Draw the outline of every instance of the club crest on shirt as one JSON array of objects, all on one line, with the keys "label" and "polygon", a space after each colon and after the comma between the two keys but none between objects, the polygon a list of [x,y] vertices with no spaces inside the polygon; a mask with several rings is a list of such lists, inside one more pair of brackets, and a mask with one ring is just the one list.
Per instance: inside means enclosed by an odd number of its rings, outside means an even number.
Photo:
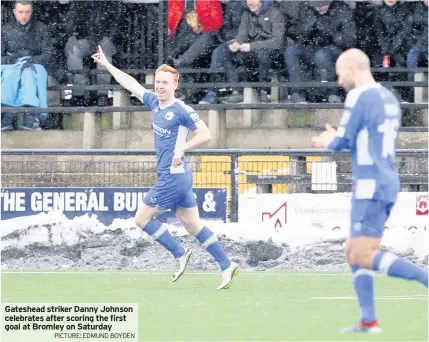
[{"label": "club crest on shirt", "polygon": [[174,116],[174,113],[170,111],[171,112],[167,112],[165,116],[166,120],[172,120]]}]

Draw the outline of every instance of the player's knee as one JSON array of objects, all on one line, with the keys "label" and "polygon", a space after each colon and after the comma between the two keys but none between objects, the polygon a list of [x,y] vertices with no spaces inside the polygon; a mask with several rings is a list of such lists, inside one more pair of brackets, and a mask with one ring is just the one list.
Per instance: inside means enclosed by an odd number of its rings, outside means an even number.
[{"label": "player's knee", "polygon": [[352,265],[353,264],[353,260],[352,256],[351,251],[346,249],[346,260],[349,265]]},{"label": "player's knee", "polygon": [[350,250],[346,253],[347,257],[347,261],[349,265],[355,265],[360,263],[358,263],[359,259],[359,255],[357,251],[352,248],[350,248]]},{"label": "player's knee", "polygon": [[142,215],[137,214],[135,217],[135,223],[139,228],[144,229],[144,228],[148,223],[150,220],[150,219]]},{"label": "player's knee", "polygon": [[373,249],[371,248],[366,248],[361,254],[360,256],[359,265],[368,269],[372,269],[372,261]]},{"label": "player's knee", "polygon": [[191,218],[181,218],[181,222],[185,228],[187,232],[195,236],[196,235],[200,232],[203,226],[202,222],[197,218],[193,217],[189,217]]},{"label": "player's knee", "polygon": [[352,259],[352,244],[350,240],[348,238],[346,241],[345,251],[346,255],[346,260],[349,265],[351,265],[353,264]]},{"label": "player's knee", "polygon": [[353,249],[350,253],[349,261],[348,261],[350,265],[359,265],[359,266],[367,268],[371,266],[372,250],[371,248],[367,248],[363,246],[359,246],[362,248],[353,248]]},{"label": "player's knee", "polygon": [[198,222],[194,221],[190,221],[186,222],[182,222],[187,232],[195,236],[196,235],[200,232],[202,228],[202,224]]}]

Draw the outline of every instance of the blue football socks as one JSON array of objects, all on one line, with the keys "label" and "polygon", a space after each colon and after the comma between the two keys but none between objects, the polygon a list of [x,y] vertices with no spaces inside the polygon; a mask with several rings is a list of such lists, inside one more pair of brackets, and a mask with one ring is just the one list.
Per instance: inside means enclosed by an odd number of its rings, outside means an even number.
[{"label": "blue football socks", "polygon": [[202,245],[213,257],[218,263],[222,271],[226,269],[230,266],[231,262],[224,249],[218,240],[215,234],[208,228],[204,226],[201,231],[197,234],[196,238]]},{"label": "blue football socks", "polygon": [[353,282],[356,295],[358,299],[359,306],[361,311],[361,322],[365,324],[369,324],[376,321],[376,317],[374,299],[374,280],[375,272],[371,270],[364,269],[357,265],[352,265],[353,278]]},{"label": "blue football socks", "polygon": [[175,258],[178,258],[184,255],[185,250],[176,240],[169,232],[167,226],[163,224],[158,220],[153,218],[146,225],[143,230],[154,238],[157,242],[163,246],[172,253]]},{"label": "blue football socks", "polygon": [[414,280],[419,282],[428,288],[428,272],[427,270],[416,265],[391,253],[383,251],[379,251],[374,255],[373,262],[373,269],[379,271],[383,272],[389,276],[394,277],[410,280]]}]

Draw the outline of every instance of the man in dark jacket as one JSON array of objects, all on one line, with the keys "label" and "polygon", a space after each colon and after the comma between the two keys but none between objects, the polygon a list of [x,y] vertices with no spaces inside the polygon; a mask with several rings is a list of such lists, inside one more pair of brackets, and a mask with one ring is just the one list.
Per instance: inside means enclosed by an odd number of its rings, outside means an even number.
[{"label": "man in dark jacket", "polygon": [[[292,30],[295,34],[297,38],[296,43],[287,47],[285,51],[285,62],[288,69],[290,82],[301,82],[304,80],[302,67],[302,62],[306,63],[314,73],[313,80],[320,81],[335,81],[335,64],[336,60],[341,53],[347,49],[355,46],[356,40],[356,27],[353,16],[353,12],[349,5],[342,1],[311,1],[301,4],[298,17]],[[329,100],[329,102],[338,102],[342,100],[336,94],[335,90],[327,90],[323,88],[314,89],[310,95],[305,89],[294,88],[291,98],[292,102],[306,102],[306,95],[320,96]]]},{"label": "man in dark jacket", "polygon": [[[74,73],[72,83],[76,85],[86,85],[90,84],[90,56],[97,51],[99,44],[110,62],[117,51],[113,41],[115,35],[116,35],[122,12],[122,3],[119,1],[71,1],[67,18],[67,32],[69,36],[66,46],[66,52],[67,66],[68,70]],[[89,92],[80,91],[74,90],[73,95],[72,102],[78,105],[86,104],[89,99]],[[111,76],[108,72],[103,74],[97,74],[97,85],[107,85],[111,83]],[[103,91],[99,90],[97,98],[98,105],[104,106],[109,104],[108,95],[108,91]],[[101,70],[104,68],[97,66]]]},{"label": "man in dark jacket", "polygon": [[219,31],[216,36],[217,43],[220,44],[230,41],[234,39],[238,33],[240,22],[242,15],[246,8],[246,0],[229,0],[225,6],[223,20],[223,25]]},{"label": "man in dark jacket", "polygon": [[[233,40],[237,35],[240,24],[241,17],[246,7],[245,0],[241,0],[237,1],[230,0],[226,4],[224,11],[224,23],[221,29],[217,33],[215,38],[216,42],[216,46]],[[199,104],[206,104],[215,103],[217,100],[216,94],[213,90],[209,90],[205,96],[199,102]],[[211,82],[221,82],[224,80],[221,74],[214,73],[209,76]]]},{"label": "man in dark jacket", "polygon": [[[414,11],[412,16],[413,28],[413,38],[412,40],[413,44],[412,48],[408,51],[407,60],[407,68],[418,68],[420,59],[423,55],[425,57],[427,62],[428,54],[428,0],[424,0],[415,3]],[[414,89],[415,88],[411,87],[408,95],[407,102],[414,102]],[[409,81],[414,81],[414,73],[410,73],[409,77]]]},{"label": "man in dark jacket", "polygon": [[32,56],[33,63],[46,66],[51,62],[52,50],[52,42],[48,33],[48,29],[42,22],[32,19],[32,6],[30,2],[26,1],[16,2],[14,10],[15,19],[3,26],[1,36],[1,64],[10,64],[15,63],[17,59],[26,56]]},{"label": "man in dark jacket", "polygon": [[[374,25],[374,32],[378,39],[378,52],[374,56],[374,64],[377,68],[383,66],[383,61],[387,59],[390,65],[384,65],[386,67],[406,67],[406,62],[407,54],[412,45],[413,22],[412,15],[412,8],[409,2],[399,2],[396,0],[384,0],[383,4],[376,9],[376,19]],[[380,81],[386,80],[397,81],[407,81],[407,75],[403,73],[390,74],[384,73],[379,77]],[[409,90],[408,87],[398,87],[402,101],[408,97]]]},{"label": "man in dark jacket", "polygon": [[[280,54],[283,47],[283,43],[285,27],[284,18],[278,9],[272,5],[272,1],[248,0],[246,9],[242,15],[238,32],[234,39],[226,42],[217,47],[213,53],[211,64],[211,69],[227,69],[227,82],[239,82],[239,76],[234,64],[238,62],[242,62],[248,66],[250,73],[253,67],[251,61],[257,61],[259,78],[260,82],[269,82],[269,70],[273,60]],[[241,90],[234,90],[232,94],[225,102],[234,103],[242,102],[243,98]],[[209,91],[203,101],[205,103],[213,103],[217,102],[217,97],[215,91]],[[260,94],[261,102],[268,102],[268,89],[261,89]]]},{"label": "man in dark jacket", "polygon": [[[35,69],[35,65],[40,65],[49,70],[52,63],[53,45],[46,26],[42,22],[32,19],[33,7],[30,1],[16,1],[13,12],[16,19],[6,24],[2,27],[1,42],[1,61],[2,65],[22,62],[22,72],[28,68]],[[40,116],[35,114],[26,114],[23,122],[19,129],[32,130],[40,130]],[[13,115],[9,113],[5,113],[2,118],[2,131],[13,130]],[[14,75],[9,73],[6,75],[5,70],[2,70],[2,85],[9,83],[6,77],[14,77]],[[26,88],[27,84],[22,84],[23,80],[21,78],[21,89]],[[30,90],[35,87],[28,85]]]},{"label": "man in dark jacket", "polygon": [[399,2],[396,0],[384,0],[383,4],[376,9],[375,33],[378,38],[379,51],[375,58],[375,64],[382,66],[384,56],[389,56],[390,62],[390,66],[405,67],[406,65],[406,56],[408,51],[411,46],[411,40],[413,29],[411,6],[405,2]]}]

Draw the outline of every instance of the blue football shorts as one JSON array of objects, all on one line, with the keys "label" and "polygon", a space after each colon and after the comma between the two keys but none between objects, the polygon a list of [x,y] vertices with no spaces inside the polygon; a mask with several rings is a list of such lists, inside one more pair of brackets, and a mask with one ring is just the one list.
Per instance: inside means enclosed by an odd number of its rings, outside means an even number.
[{"label": "blue football shorts", "polygon": [[186,173],[161,175],[157,181],[144,198],[143,202],[150,207],[155,207],[161,210],[166,210],[170,209],[174,212],[176,208],[191,208],[197,206],[197,203],[192,188],[193,181],[192,172],[184,172]]},{"label": "blue football shorts", "polygon": [[353,237],[365,236],[381,238],[383,235],[385,224],[391,213],[394,203],[384,201],[368,199],[352,199],[351,220],[351,224],[350,235]]}]

